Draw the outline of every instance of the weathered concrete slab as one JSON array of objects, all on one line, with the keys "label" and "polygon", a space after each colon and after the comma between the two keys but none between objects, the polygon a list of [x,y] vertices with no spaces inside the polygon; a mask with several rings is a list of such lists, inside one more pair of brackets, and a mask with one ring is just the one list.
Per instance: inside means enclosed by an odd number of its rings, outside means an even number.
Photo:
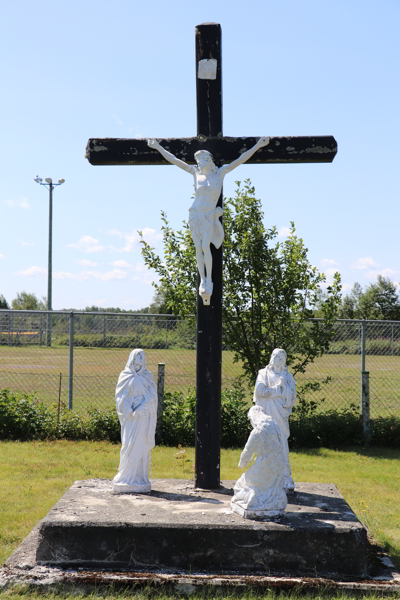
[{"label": "weathered concrete slab", "polygon": [[284,517],[263,522],[245,520],[231,511],[230,504],[233,482],[226,482],[219,491],[194,490],[192,482],[183,480],[153,480],[153,489],[150,495],[112,495],[111,481],[105,480],[76,481],[40,524],[36,558],[37,564],[76,568],[128,569],[137,571],[160,572],[247,573],[260,573],[281,576],[303,576],[341,578],[364,578],[368,575],[367,532],[333,484],[298,483],[298,490],[290,499]]}]

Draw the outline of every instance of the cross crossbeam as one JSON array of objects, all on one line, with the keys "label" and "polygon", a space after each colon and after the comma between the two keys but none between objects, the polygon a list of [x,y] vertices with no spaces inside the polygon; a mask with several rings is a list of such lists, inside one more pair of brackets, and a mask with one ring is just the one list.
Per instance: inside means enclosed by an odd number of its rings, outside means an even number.
[{"label": "cross crossbeam", "polygon": [[[272,137],[269,145],[257,151],[247,162],[252,164],[297,163],[328,163],[333,161],[337,151],[337,144],[334,136],[301,136],[289,137]],[[90,138],[86,150],[86,157],[92,165],[170,165],[161,155],[158,151],[148,147],[146,139]],[[212,137],[200,136],[180,139],[176,138],[156,139],[162,146],[177,157],[189,164],[195,164],[194,153],[206,148],[213,156],[215,162],[221,165],[230,163],[256,144],[258,137]]]}]

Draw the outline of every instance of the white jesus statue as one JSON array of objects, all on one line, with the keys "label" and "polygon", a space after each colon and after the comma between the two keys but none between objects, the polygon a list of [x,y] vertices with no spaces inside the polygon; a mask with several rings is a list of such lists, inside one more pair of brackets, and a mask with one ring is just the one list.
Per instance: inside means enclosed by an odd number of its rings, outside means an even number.
[{"label": "white jesus statue", "polygon": [[181,160],[165,149],[154,139],[147,139],[148,146],[157,150],[167,161],[193,175],[194,179],[195,199],[189,210],[189,225],[196,250],[196,258],[200,279],[199,293],[205,305],[209,303],[213,288],[212,277],[212,256],[210,246],[211,242],[217,249],[221,246],[224,236],[222,224],[219,219],[224,211],[217,205],[221,192],[225,175],[250,159],[257,150],[269,144],[271,137],[261,137],[253,147],[243,153],[235,160],[229,164],[217,167],[210,152],[203,149],[193,154],[197,164],[192,166]]}]

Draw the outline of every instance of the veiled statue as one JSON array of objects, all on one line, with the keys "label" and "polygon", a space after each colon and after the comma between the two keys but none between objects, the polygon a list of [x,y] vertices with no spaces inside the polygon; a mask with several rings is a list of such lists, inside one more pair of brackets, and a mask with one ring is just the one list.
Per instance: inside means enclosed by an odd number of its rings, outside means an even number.
[{"label": "veiled statue", "polygon": [[147,493],[151,491],[151,483],[149,479],[149,457],[151,449],[155,446],[155,434],[157,418],[157,391],[156,386],[152,380],[152,373],[148,371],[146,357],[144,351],[140,349],[136,349],[131,352],[125,367],[119,377],[116,389],[116,407],[121,426],[121,438],[120,463],[118,472],[113,481],[113,493]]}]

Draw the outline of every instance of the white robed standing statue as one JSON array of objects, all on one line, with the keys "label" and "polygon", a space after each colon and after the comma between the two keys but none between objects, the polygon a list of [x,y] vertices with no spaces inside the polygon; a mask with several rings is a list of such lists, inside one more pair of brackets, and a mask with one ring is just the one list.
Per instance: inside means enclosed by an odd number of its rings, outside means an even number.
[{"label": "white robed standing statue", "polygon": [[147,362],[143,350],[137,348],[131,352],[125,368],[120,374],[116,389],[116,407],[121,426],[121,438],[120,463],[118,473],[113,480],[113,493],[149,493],[151,489],[151,483],[149,479],[149,452],[155,445],[155,434],[157,418],[157,391],[156,386],[152,380],[152,374],[147,368]]},{"label": "white robed standing statue", "polygon": [[288,492],[295,490],[295,484],[292,478],[291,467],[289,461],[289,452],[288,439],[290,434],[289,425],[289,417],[296,402],[296,383],[293,375],[288,372],[286,364],[287,355],[285,350],[277,348],[272,353],[269,364],[258,372],[254,393],[253,401],[256,405],[261,406],[264,412],[268,415],[276,422],[280,429],[282,446],[285,460],[284,482],[285,488]]}]

